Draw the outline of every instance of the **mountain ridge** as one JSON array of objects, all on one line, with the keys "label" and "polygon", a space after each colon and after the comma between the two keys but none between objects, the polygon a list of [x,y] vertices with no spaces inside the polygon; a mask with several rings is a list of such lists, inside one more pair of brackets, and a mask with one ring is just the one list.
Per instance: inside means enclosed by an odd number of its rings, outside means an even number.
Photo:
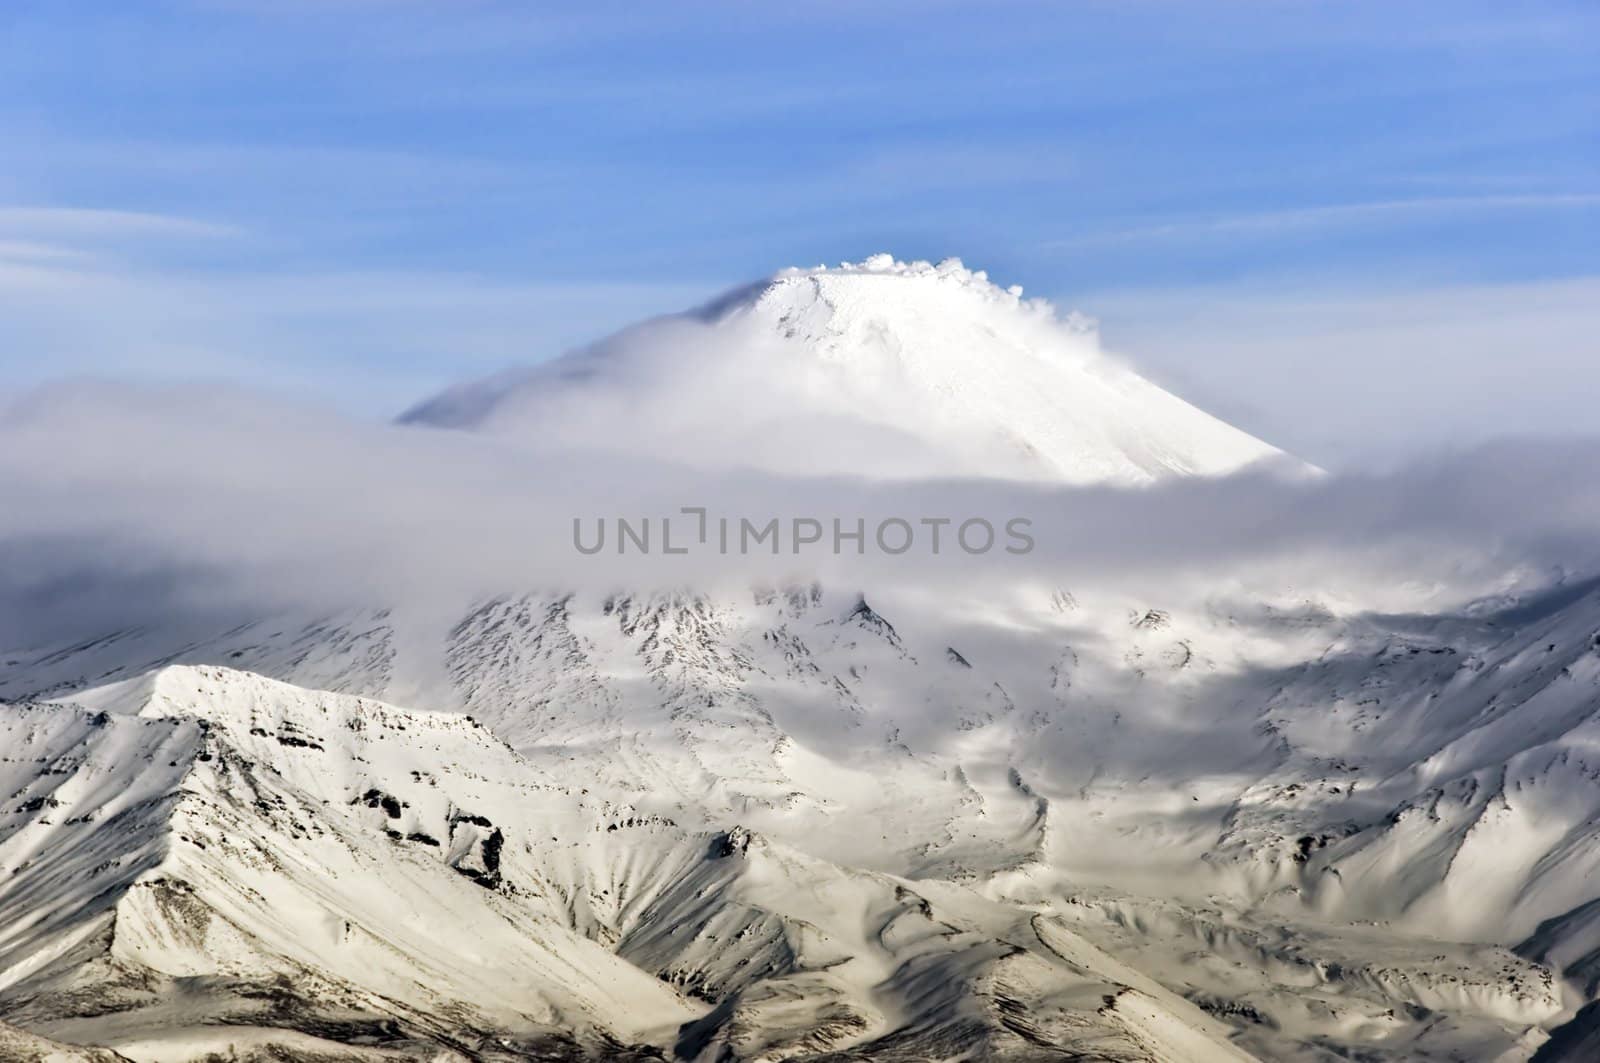
[{"label": "mountain ridge", "polygon": [[[451,698],[445,714],[391,710],[420,738],[427,720],[482,736],[553,793],[588,790],[613,807],[582,821],[579,834],[612,844],[636,881],[667,881],[715,851],[762,838],[851,874],[886,875],[924,896],[944,886],[978,891],[1007,910],[1048,913],[1101,950],[1129,957],[1225,1018],[1237,1007],[1272,1016],[1280,1035],[1245,1037],[1244,1046],[1270,1058],[1295,1058],[1297,1037],[1338,1038],[1374,1051],[1377,1028],[1408,1059],[1418,1029],[1440,1046],[1486,1038],[1506,1046],[1564,1013],[1558,966],[1581,978],[1594,953],[1580,912],[1566,935],[1494,945],[1450,945],[1427,932],[1450,930],[1424,907],[1376,910],[1386,879],[1330,893],[1335,878],[1400,842],[1419,855],[1393,869],[1447,895],[1455,861],[1425,856],[1480,814],[1482,800],[1396,787],[1394,768],[1324,749],[1316,713],[1372,712],[1363,695],[1394,703],[1395,727],[1457,675],[1454,712],[1471,730],[1474,675],[1539,704],[1538,689],[1583,699],[1566,674],[1587,666],[1594,603],[1580,597],[1520,635],[1470,620],[1397,636],[1331,618],[1261,632],[1308,657],[1285,673],[1231,680],[1239,619],[1062,594],[1044,595],[1031,622],[1053,632],[1020,657],[1017,635],[918,614],[900,593],[865,595],[798,586],[735,603],[687,596],[535,596],[484,602],[454,627],[443,687],[425,699]],[[379,692],[410,666],[373,646],[415,652],[397,613],[266,624],[188,653]],[[204,705],[211,682],[181,667],[66,697],[75,712],[201,741],[184,704]],[[610,948],[632,939],[656,976],[678,964],[642,944],[690,917],[674,913],[647,936],[619,921],[619,878],[599,885],[564,858],[539,857],[540,877],[566,899],[611,892],[618,902],[561,902],[549,916]],[[276,757],[312,757],[327,738],[307,729],[333,695],[267,685],[304,709],[240,714],[224,729]],[[327,799],[340,808],[353,798],[383,842],[448,859],[412,833],[447,842],[450,817],[390,820],[384,795],[421,809],[399,781],[350,781]],[[1248,969],[1290,962],[1330,988],[1298,991],[1198,971],[1170,951],[1193,935],[1206,935]],[[1254,702],[1258,709],[1206,745],[1179,738],[1193,769],[1174,776],[1158,736],[1196,706]],[[48,656],[61,684],[76,666],[102,676],[114,652],[136,660],[153,650],[149,635]],[[1182,866],[1224,904],[1213,913],[1198,892],[1157,900],[1154,884]],[[741,1000],[723,1015],[724,1035],[765,1025]],[[1445,1024],[1380,1017],[1400,1004],[1451,1017]],[[461,851],[467,871],[487,875],[480,837]],[[339,660],[283,652],[303,644],[308,631]],[[1371,673],[1385,677],[1391,692],[1351,696]],[[1148,854],[1116,868],[1121,836]],[[1559,872],[1532,854],[1516,875]],[[1,814],[50,795],[24,788]],[[20,659],[8,678],[51,675]],[[1567,910],[1542,889],[1541,910],[1556,919]],[[1405,814],[1422,793],[1438,817]],[[164,710],[147,708],[151,686],[167,691]],[[1581,871],[1559,878],[1583,902]],[[705,990],[722,1003],[736,990],[717,981]],[[710,964],[722,950],[684,938]],[[1317,646],[1350,640],[1319,663]],[[1358,928],[1375,920],[1386,928],[1375,938]],[[463,870],[441,870],[482,891]],[[1450,741],[1443,730],[1420,758]],[[14,703],[0,718],[36,711]],[[1159,768],[1164,784],[1138,782]]]}]

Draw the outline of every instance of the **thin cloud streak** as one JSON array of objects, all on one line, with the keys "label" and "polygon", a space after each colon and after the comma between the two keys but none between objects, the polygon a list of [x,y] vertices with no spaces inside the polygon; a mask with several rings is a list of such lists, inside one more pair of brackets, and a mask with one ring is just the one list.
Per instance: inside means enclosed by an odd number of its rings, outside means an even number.
[{"label": "thin cloud streak", "polygon": [[80,264],[92,261],[93,256],[79,249],[54,244],[31,241],[0,239],[0,262],[55,263],[71,262]]},{"label": "thin cloud streak", "polygon": [[0,232],[30,235],[47,234],[65,237],[111,238],[126,237],[224,238],[242,235],[243,230],[233,225],[174,215],[130,210],[55,206],[0,206]]},{"label": "thin cloud streak", "polygon": [[1325,205],[1186,220],[1091,234],[1046,242],[1042,247],[1056,249],[1234,234],[1261,233],[1394,218],[1406,215],[1442,214],[1479,211],[1581,209],[1600,206],[1600,193],[1557,193],[1427,197]]}]

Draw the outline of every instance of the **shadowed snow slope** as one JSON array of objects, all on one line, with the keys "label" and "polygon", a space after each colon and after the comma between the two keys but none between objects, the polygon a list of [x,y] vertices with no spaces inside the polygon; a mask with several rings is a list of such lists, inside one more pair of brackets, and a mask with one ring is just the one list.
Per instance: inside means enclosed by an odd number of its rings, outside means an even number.
[{"label": "shadowed snow slope", "polygon": [[85,693],[70,703],[8,707],[0,715],[10,807],[0,839],[0,971],[8,1020],[62,1041],[110,1045],[134,1059],[175,1059],[238,1045],[293,1058],[364,1058],[363,1050],[467,1058],[622,1058],[666,1049],[705,1059],[810,1056],[850,1046],[880,1058],[919,1059],[955,1054],[1005,1060],[1087,1053],[1110,1060],[1243,1060],[1219,1023],[1151,980],[1136,975],[1062,925],[954,886],[842,869],[739,828],[706,834],[555,783],[467,716],[406,711],[362,698],[309,691],[227,669],[175,667]]},{"label": "shadowed snow slope", "polygon": [[[1515,626],[1492,618],[1340,618],[1324,611],[1193,610],[1058,594],[1004,604],[884,592],[871,602],[809,586],[733,600],[689,596],[517,596],[482,603],[453,623],[416,623],[395,612],[247,626],[210,641],[167,645],[150,631],[19,657],[0,682],[7,697],[77,690],[58,703],[4,706],[6,803],[0,807],[0,1018],[62,1040],[109,1045],[133,1057],[179,1021],[150,977],[203,977],[217,1021],[395,1043],[600,1045],[649,1042],[697,1058],[819,1054],[867,1044],[923,1059],[948,1039],[998,1054],[1009,1015],[1050,1044],[1111,1036],[1077,997],[1008,970],[1043,963],[1025,927],[1058,926],[1234,1026],[1239,1045],[1273,1059],[1318,1058],[1318,1043],[1382,1059],[1524,1057],[1593,990],[1600,948],[1592,746],[1599,605],[1586,595]],[[291,679],[455,709],[418,713],[208,667],[122,673],[158,659],[227,660]],[[296,1005],[263,1015],[227,978],[341,986],[342,1012]],[[203,900],[209,937],[169,928],[185,888]],[[937,980],[917,982],[902,944],[940,945]],[[923,900],[960,932],[903,938]],[[1158,1028],[1205,1029],[1167,1000]],[[1085,969],[1101,982],[1138,986],[1097,959]]]},{"label": "shadowed snow slope", "polygon": [[732,293],[696,313],[653,321],[542,366],[452,390],[412,410],[405,421],[535,436],[547,442],[648,454],[710,465],[740,464],[789,473],[884,475],[993,475],[1076,483],[1144,483],[1175,474],[1217,475],[1283,454],[1193,407],[1105,356],[1085,321],[1058,319],[1050,305],[998,286],[956,261],[906,264],[881,254],[856,265],[791,271]]}]

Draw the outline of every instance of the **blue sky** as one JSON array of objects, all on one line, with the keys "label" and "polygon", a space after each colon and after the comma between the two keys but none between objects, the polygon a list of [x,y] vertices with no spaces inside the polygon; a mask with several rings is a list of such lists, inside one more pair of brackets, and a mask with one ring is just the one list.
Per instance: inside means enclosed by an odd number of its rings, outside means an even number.
[{"label": "blue sky", "polygon": [[1584,430],[1600,376],[1600,90],[1600,8],[1591,3],[1212,2],[550,5],[366,0],[69,4],[7,0],[0,24],[0,392],[63,375],[214,376],[300,393],[365,414],[388,413],[448,381],[549,354],[646,313],[669,310],[775,268],[891,252],[903,258],[953,256],[1102,319],[1107,343],[1204,406],[1319,457],[1464,443],[1494,431]]}]

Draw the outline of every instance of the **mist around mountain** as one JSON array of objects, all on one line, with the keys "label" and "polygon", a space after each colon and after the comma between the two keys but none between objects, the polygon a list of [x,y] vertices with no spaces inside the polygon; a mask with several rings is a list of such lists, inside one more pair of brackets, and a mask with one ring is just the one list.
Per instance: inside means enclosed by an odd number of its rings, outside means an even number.
[{"label": "mist around mountain", "polygon": [[[1594,440],[1517,441],[1386,469],[1319,471],[1164,392],[1101,348],[1092,326],[966,268],[877,257],[855,265],[786,271],[691,311],[421,402],[393,424],[359,423],[285,400],[220,389],[69,385],[23,398],[0,421],[0,1059],[545,1059],[1586,1059],[1600,983],[1600,592]],[[970,550],[962,526],[1026,521],[1029,550]],[[772,546],[738,542],[741,522],[778,528]],[[591,554],[573,538],[604,523],[613,537]],[[878,537],[894,521],[914,534],[903,552]]]}]

